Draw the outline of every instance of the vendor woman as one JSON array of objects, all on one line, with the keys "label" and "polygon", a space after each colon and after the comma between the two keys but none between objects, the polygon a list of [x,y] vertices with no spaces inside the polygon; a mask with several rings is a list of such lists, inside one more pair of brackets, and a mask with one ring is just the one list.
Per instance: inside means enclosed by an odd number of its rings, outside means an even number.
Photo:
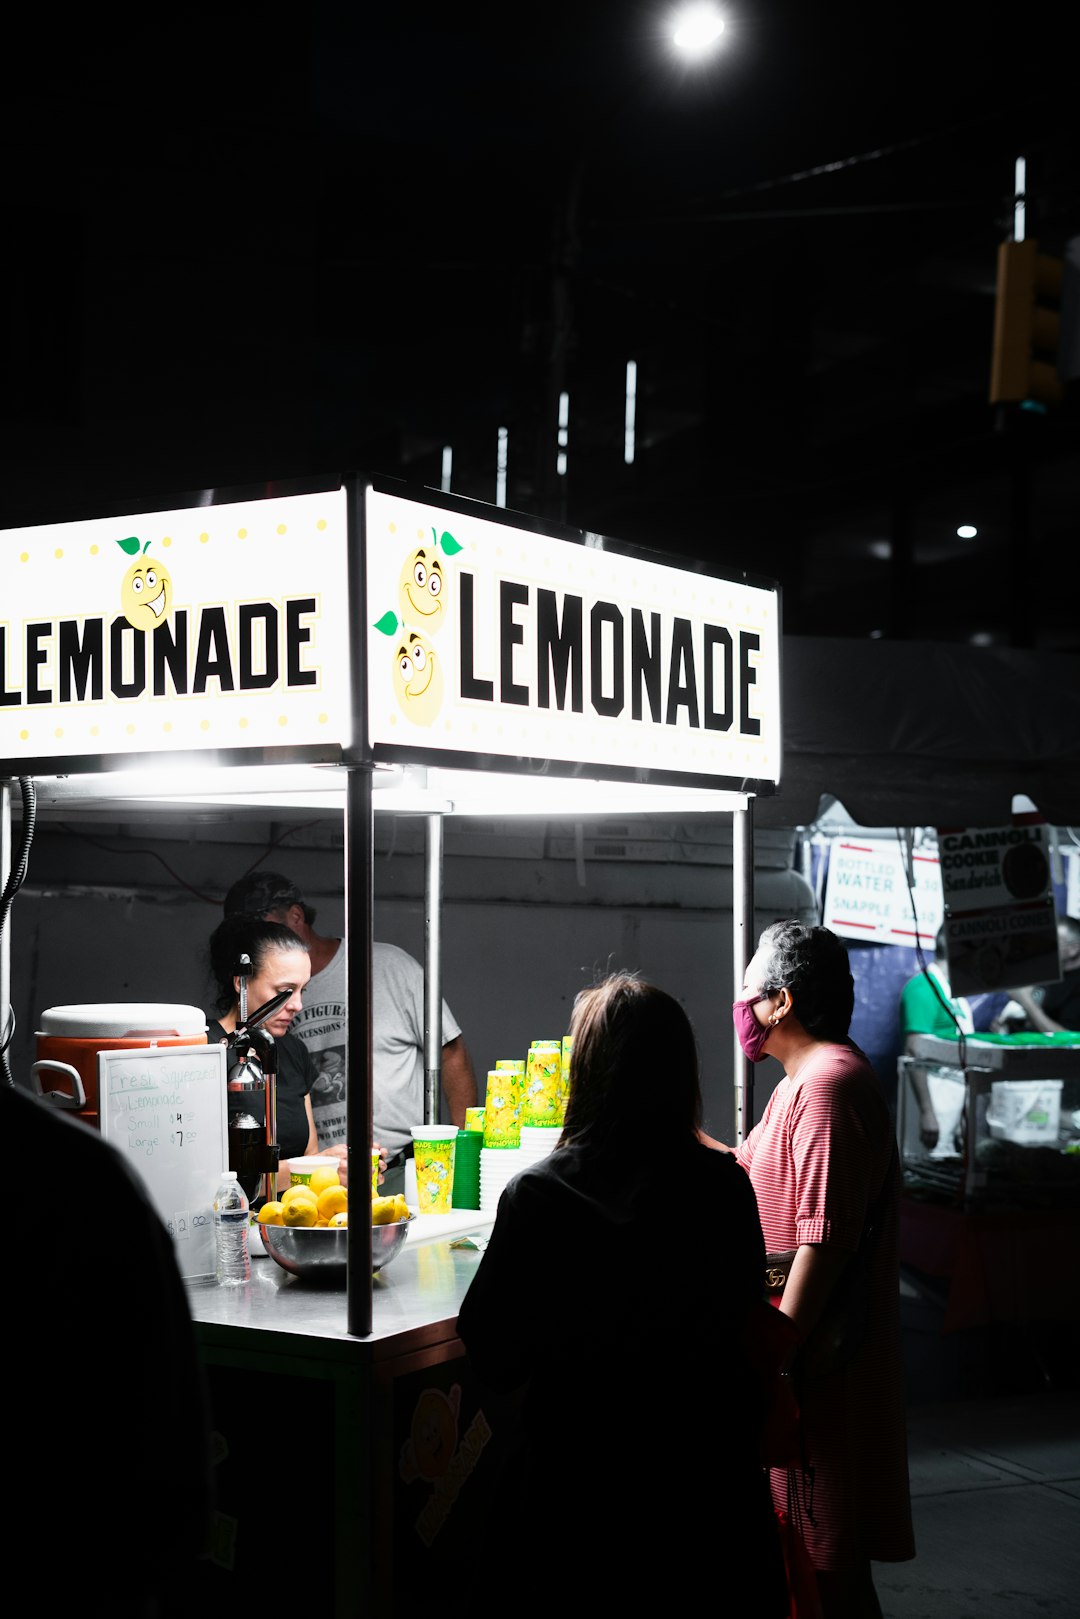
[{"label": "vendor woman", "polygon": [[290,1186],[291,1158],[323,1152],[338,1159],[340,1180],[347,1186],[347,1146],[341,1143],[322,1149],[318,1142],[310,1094],[317,1071],[307,1047],[288,1030],[302,1007],[301,996],[311,972],[309,953],[303,941],[286,926],[244,913],[225,918],[209,938],[210,970],[218,991],[216,1003],[217,1019],[208,1018],[208,1042],[223,1042],[236,1029],[239,1015],[240,957],[246,954],[252,966],[247,979],[247,1009],[251,1014],[286,989],[291,993],[278,1009],[259,1026],[272,1036],[275,1042],[277,1143],[280,1151],[277,1182],[279,1191]]}]

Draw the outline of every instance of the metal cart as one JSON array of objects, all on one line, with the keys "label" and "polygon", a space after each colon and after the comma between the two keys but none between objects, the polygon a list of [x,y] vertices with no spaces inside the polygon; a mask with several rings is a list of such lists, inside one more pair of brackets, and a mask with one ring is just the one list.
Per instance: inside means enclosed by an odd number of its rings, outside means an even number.
[{"label": "metal cart", "polygon": [[[1060,1036],[995,1038],[975,1034],[956,1041],[932,1035],[914,1036],[911,1051],[898,1059],[897,1128],[905,1190],[967,1207],[999,1203],[1053,1205],[1080,1200],[1080,1034],[1072,1041]],[[921,1141],[915,1079],[924,1080],[939,1123],[939,1140],[932,1149]]]}]

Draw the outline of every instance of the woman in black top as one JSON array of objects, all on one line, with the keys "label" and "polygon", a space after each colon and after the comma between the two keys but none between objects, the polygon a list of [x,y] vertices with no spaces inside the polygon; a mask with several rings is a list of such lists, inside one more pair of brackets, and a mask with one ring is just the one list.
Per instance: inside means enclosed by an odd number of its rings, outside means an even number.
[{"label": "woman in black top", "polygon": [[[782,1553],[758,1448],[761,1413],[756,1378],[744,1357],[744,1325],[761,1298],[765,1251],[753,1189],[737,1163],[698,1140],[701,1110],[696,1042],[685,1012],[672,997],[630,973],[618,973],[578,995],[569,1027],[573,1040],[567,1118],[555,1151],[512,1177],[502,1194],[489,1241],[460,1309],[457,1330],[480,1382],[495,1393],[520,1395],[520,1431],[503,1497],[513,1508],[512,1531],[488,1545],[469,1614],[503,1613],[511,1592],[520,1613],[585,1615],[692,1607],[705,1577],[712,1611],[776,1619],[788,1612]],[[554,1551],[573,1547],[573,1567]]]},{"label": "woman in black top", "polygon": [[217,1019],[208,1019],[208,1041],[224,1041],[237,1027],[239,1008],[239,963],[242,953],[250,957],[251,971],[247,981],[247,1007],[252,1013],[284,989],[292,991],[286,1002],[260,1026],[273,1036],[277,1061],[276,1082],[277,1143],[280,1150],[278,1185],[280,1191],[290,1184],[290,1159],[322,1152],[337,1158],[341,1183],[347,1186],[347,1146],[340,1144],[323,1149],[318,1142],[309,1091],[318,1074],[308,1048],[288,1030],[300,1010],[302,992],[310,976],[310,958],[304,942],[288,927],[247,914],[230,915],[216,928],[210,940],[210,968],[218,989]]}]

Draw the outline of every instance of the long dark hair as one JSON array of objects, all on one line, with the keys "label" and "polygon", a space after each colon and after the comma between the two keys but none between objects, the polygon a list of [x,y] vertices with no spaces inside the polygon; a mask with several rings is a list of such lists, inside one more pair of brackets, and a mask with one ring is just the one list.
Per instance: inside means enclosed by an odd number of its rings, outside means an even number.
[{"label": "long dark hair", "polygon": [[274,950],[302,951],[307,955],[307,945],[289,927],[250,914],[238,913],[225,918],[214,931],[209,942],[209,973],[216,990],[215,1008],[222,1015],[229,1013],[238,1003],[238,995],[234,982],[239,970],[239,957],[244,953],[250,958],[253,974],[258,974],[262,969],[267,953]]},{"label": "long dark hair", "polygon": [[650,1122],[663,1139],[677,1142],[694,1134],[701,1121],[702,1106],[697,1045],[692,1027],[683,1008],[669,994],[631,972],[621,970],[577,994],[569,1031],[572,1037],[569,1096],[560,1146],[573,1141],[601,1147],[614,1144]]},{"label": "long dark hair", "polygon": [[826,927],[809,926],[792,918],[774,922],[762,932],[758,947],[763,978],[761,989],[771,994],[785,987],[790,993],[798,1021],[809,1035],[821,1040],[851,1044],[848,1033],[854,1009],[854,984],[847,951],[840,938]]}]

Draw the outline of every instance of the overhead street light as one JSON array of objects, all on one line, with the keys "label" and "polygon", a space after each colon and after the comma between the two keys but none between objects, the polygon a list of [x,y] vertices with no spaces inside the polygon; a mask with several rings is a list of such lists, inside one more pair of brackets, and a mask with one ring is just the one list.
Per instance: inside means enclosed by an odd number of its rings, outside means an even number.
[{"label": "overhead street light", "polygon": [[678,9],[673,16],[672,40],[680,54],[692,60],[702,59],[712,53],[725,27],[724,20],[717,7],[706,0],[695,0]]}]

